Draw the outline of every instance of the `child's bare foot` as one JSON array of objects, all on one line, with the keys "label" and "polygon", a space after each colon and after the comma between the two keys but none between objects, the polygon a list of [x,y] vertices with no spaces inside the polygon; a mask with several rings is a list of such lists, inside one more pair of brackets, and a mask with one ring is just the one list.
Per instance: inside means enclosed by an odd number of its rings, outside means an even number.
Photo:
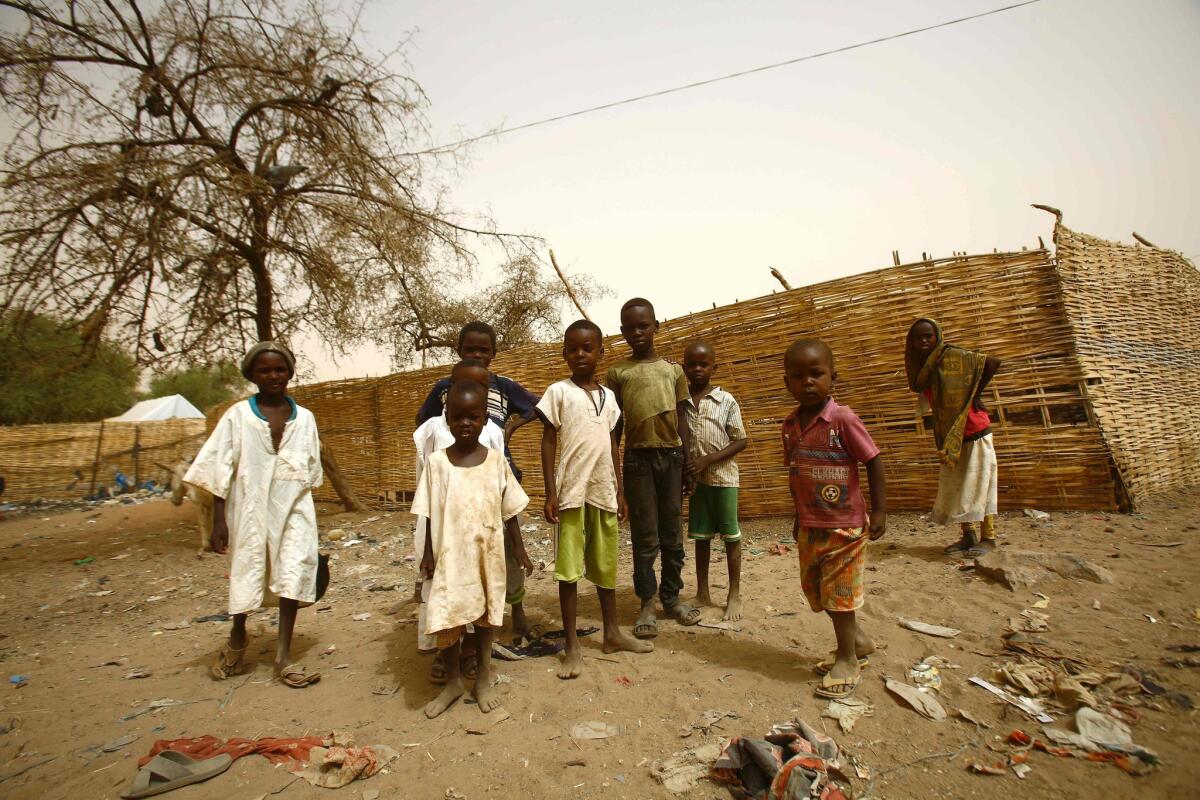
[{"label": "child's bare foot", "polygon": [[727,605],[722,619],[725,621],[739,621],[742,617],[740,595],[731,592],[727,600]]},{"label": "child's bare foot", "polygon": [[695,599],[696,605],[704,607],[711,607],[716,605],[712,600],[709,590],[706,588],[702,588],[697,591]]},{"label": "child's bare foot", "polygon": [[640,641],[631,637],[619,628],[614,628],[614,633],[610,634],[606,633],[603,641],[602,648],[605,653],[625,652],[644,653],[653,652],[654,646],[650,641]]},{"label": "child's bare foot", "polygon": [[482,713],[487,713],[496,709],[501,705],[501,697],[494,687],[487,681],[477,680],[474,686],[473,694]]},{"label": "child's bare foot", "polygon": [[432,719],[446,711],[452,705],[464,694],[465,688],[461,676],[447,682],[441,693],[424,707],[424,713],[426,717]]},{"label": "child's bare foot", "polygon": [[578,678],[582,671],[582,657],[580,648],[577,645],[574,649],[570,649],[564,652],[563,659],[557,671],[557,677],[564,680]]}]

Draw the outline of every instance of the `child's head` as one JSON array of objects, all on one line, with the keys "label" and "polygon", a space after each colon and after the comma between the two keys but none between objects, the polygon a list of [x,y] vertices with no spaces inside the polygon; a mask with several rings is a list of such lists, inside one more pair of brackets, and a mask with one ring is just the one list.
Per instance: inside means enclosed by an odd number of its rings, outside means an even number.
[{"label": "child's head", "polygon": [[819,339],[806,338],[795,341],[788,349],[784,357],[785,383],[789,392],[803,409],[818,409],[822,407],[829,395],[836,377],[833,353],[827,344]]},{"label": "child's head", "polygon": [[564,334],[563,349],[562,353],[574,379],[589,381],[593,378],[598,363],[603,351],[603,335],[599,326],[588,320],[577,320],[569,325]]},{"label": "child's head", "polygon": [[467,445],[476,444],[487,420],[487,389],[473,380],[461,380],[451,385],[447,394],[445,411],[448,426],[458,445]]},{"label": "child's head", "polygon": [[910,328],[907,337],[907,348],[922,359],[928,356],[937,346],[941,337],[940,329],[934,321],[926,318],[921,318],[914,322]]},{"label": "child's head", "polygon": [[470,358],[480,360],[487,369],[496,354],[496,335],[493,327],[484,322],[476,320],[464,325],[459,334],[457,351],[460,358],[466,359]]},{"label": "child's head", "polygon": [[294,374],[295,358],[288,348],[276,342],[264,341],[256,344],[245,355],[241,364],[241,372],[247,380],[256,384],[260,393],[275,394],[282,394],[286,392],[288,382]]},{"label": "child's head", "polygon": [[621,325],[620,329],[635,358],[641,358],[653,352],[654,336],[659,327],[652,302],[643,298],[634,298],[627,301],[622,307],[620,315]]},{"label": "child's head", "polygon": [[487,388],[490,381],[490,374],[485,363],[479,359],[471,358],[464,358],[453,367],[450,376],[450,380],[452,385],[461,381],[471,381]]},{"label": "child's head", "polygon": [[685,349],[683,360],[683,370],[687,378],[691,390],[698,391],[708,386],[717,367],[717,360],[715,348],[709,343],[701,340],[689,343]]}]

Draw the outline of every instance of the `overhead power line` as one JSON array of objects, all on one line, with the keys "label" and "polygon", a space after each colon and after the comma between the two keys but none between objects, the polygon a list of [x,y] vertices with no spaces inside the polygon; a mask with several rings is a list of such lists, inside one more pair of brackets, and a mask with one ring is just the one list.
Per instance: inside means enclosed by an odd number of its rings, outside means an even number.
[{"label": "overhead power line", "polygon": [[436,147],[427,152],[438,152],[452,149],[474,142],[646,100],[693,89],[858,49],[900,39],[1021,8],[1042,1],[1036,0],[1025,1],[946,21],[935,24],[777,62],[627,98],[505,128]]}]

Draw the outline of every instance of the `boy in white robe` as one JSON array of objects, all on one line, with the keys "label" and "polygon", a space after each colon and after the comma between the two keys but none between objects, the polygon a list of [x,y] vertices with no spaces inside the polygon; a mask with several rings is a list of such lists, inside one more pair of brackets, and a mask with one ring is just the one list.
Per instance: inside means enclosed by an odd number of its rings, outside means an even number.
[{"label": "boy in white robe", "polygon": [[477,674],[473,693],[482,712],[489,712],[500,706],[500,698],[492,686],[491,661],[493,630],[503,624],[506,588],[505,543],[528,576],[533,568],[523,544],[516,516],[529,502],[502,453],[484,447],[479,440],[487,416],[485,387],[466,380],[453,384],[446,397],[446,420],[456,441],[429,457],[413,500],[412,513],[429,519],[429,533],[425,541],[420,571],[431,584],[427,609],[427,630],[436,636],[446,673],[446,685],[438,697],[426,705],[423,712],[431,719],[446,711],[465,691],[461,667],[461,642],[468,624],[473,624],[477,659]]},{"label": "boy in white robe", "polygon": [[[434,452],[443,450],[452,444],[455,438],[450,429],[444,413],[421,424],[412,434],[416,449],[415,482],[419,485],[425,465]],[[430,586],[429,582],[418,579],[413,598],[419,604],[417,632],[417,645],[421,653],[437,652],[436,637],[427,632],[427,608]],[[462,380],[474,381],[486,387],[490,378],[486,363],[476,359],[462,359],[452,370],[450,378],[452,384]],[[489,418],[485,424],[479,440],[486,447],[504,453],[505,443],[503,430]],[[414,553],[418,560],[423,556],[428,520],[418,515],[415,520],[414,535]],[[445,683],[445,671],[440,656],[431,668],[430,680],[438,684]],[[467,672],[475,672],[472,666]]]},{"label": "boy in white robe", "polygon": [[241,373],[258,387],[258,394],[227,409],[184,477],[186,482],[213,494],[212,550],[222,554],[232,546],[228,611],[234,618],[230,637],[215,657],[209,672],[216,681],[243,671],[248,639],[245,628],[247,613],[267,604],[279,606],[279,634],[274,668],[277,677],[288,686],[300,689],[320,680],[320,673],[310,673],[290,660],[290,646],[298,606],[316,600],[318,563],[318,530],[312,490],[323,482],[318,431],[314,416],[285,393],[294,371],[295,359],[287,348],[275,342],[259,342],[244,356]]}]

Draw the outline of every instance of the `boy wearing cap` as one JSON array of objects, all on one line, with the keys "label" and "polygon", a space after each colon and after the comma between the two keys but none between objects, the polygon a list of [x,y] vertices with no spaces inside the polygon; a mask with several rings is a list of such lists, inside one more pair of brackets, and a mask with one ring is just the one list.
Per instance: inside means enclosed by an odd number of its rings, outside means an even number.
[{"label": "boy wearing cap", "polygon": [[298,607],[316,600],[318,563],[318,529],[311,489],[322,484],[320,444],[314,415],[285,393],[288,382],[294,374],[295,358],[285,346],[274,342],[259,342],[242,360],[242,374],[259,388],[257,394],[228,408],[199,452],[183,480],[213,494],[212,550],[222,554],[232,547],[228,612],[233,618],[232,632],[211,664],[210,675],[220,681],[243,671],[248,641],[245,625],[248,613],[264,605],[279,605],[279,632],[274,669],[278,680],[293,688],[303,688],[320,680],[320,675],[290,661],[290,646]]}]

